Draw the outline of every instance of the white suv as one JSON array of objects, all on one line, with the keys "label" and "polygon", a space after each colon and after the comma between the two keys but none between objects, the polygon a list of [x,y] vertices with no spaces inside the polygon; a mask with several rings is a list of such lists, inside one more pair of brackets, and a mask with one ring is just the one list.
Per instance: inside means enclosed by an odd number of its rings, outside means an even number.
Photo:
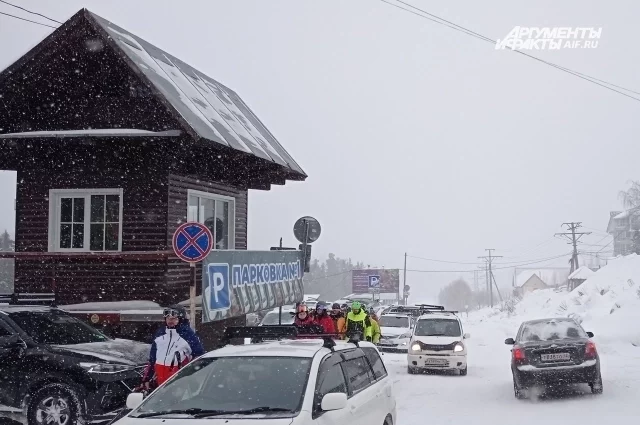
[{"label": "white suv", "polygon": [[469,338],[470,334],[464,334],[462,324],[458,316],[451,312],[434,312],[420,316],[413,331],[408,353],[408,373],[413,374],[420,370],[434,369],[447,370],[457,370],[461,376],[467,374],[467,348],[464,340]]},{"label": "white suv", "polygon": [[376,424],[393,425],[396,420],[396,403],[392,381],[378,351],[373,344],[366,342],[356,344],[339,341],[334,344],[320,339],[297,339],[236,346],[230,345],[208,353],[189,364],[145,399],[138,393],[130,394],[126,406],[133,410],[116,422],[117,425],[148,425],[146,418],[161,419],[164,425],[182,425],[188,422],[194,425],[235,424],[239,425],[254,424],[256,420],[275,425],[333,425],[337,424],[362,425]]}]

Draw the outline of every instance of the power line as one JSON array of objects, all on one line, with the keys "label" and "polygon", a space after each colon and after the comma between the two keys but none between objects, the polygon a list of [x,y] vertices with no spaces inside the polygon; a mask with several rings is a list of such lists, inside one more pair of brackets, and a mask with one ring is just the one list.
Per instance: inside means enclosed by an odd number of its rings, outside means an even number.
[{"label": "power line", "polygon": [[[561,258],[572,254],[572,251],[571,251],[564,254],[539,260],[516,264],[511,265],[502,267],[494,267],[491,269],[496,270],[511,269],[532,264],[536,264]],[[477,271],[477,269],[457,270],[435,270],[413,269],[407,269],[407,272],[432,273],[472,273]],[[502,264],[509,264],[507,263],[499,263]]]},{"label": "power line", "polygon": [[5,15],[13,18],[32,23],[43,26],[48,27],[55,29],[57,29],[57,27],[35,21],[9,14],[8,13],[0,12],[1,15]]},{"label": "power line", "polygon": [[48,17],[42,14],[28,10],[20,6],[15,5],[4,0],[0,0],[0,2],[6,4],[15,8],[20,9],[29,13],[32,14],[43,17],[49,20],[57,23],[62,24],[62,22],[56,20]]},{"label": "power line", "polygon": [[[587,81],[632,99],[640,102],[640,98],[635,97],[621,91],[617,90],[611,87],[616,87],[632,93],[640,94],[640,92],[635,91],[588,75],[544,60],[524,52],[518,50],[510,49],[514,52],[525,56]],[[497,41],[439,17],[401,0],[395,0],[401,3],[441,21],[433,19],[385,0],[379,0],[384,3],[433,22],[435,22],[484,41],[496,45]]]}]

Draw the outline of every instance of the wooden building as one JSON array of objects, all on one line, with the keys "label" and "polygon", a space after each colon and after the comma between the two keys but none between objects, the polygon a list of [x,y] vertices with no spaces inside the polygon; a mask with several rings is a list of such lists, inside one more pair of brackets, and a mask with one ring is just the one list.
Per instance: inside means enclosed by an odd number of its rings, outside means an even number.
[{"label": "wooden building", "polygon": [[247,249],[248,189],[269,190],[272,184],[283,185],[288,180],[303,181],[307,175],[234,91],[118,26],[86,10],[81,10],[25,55],[0,74],[0,170],[17,170],[15,292],[28,293],[55,291],[58,304],[126,300],[150,300],[165,305],[189,298],[190,267],[176,258],[171,251],[171,237],[178,225],[194,219],[207,224],[213,232],[217,249]]}]

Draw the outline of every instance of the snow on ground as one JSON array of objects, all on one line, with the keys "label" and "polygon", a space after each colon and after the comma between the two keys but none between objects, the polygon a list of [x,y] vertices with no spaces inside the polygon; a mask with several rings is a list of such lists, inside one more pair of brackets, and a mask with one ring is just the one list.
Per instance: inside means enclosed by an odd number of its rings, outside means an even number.
[{"label": "snow on ground", "polygon": [[[537,291],[526,296],[509,313],[508,309],[486,309],[461,316],[466,330],[472,336],[467,342],[469,353],[469,368],[467,377],[440,374],[432,375],[407,375],[406,355],[384,354],[385,362],[394,381],[398,407],[398,425],[448,424],[471,423],[498,425],[556,424],[569,425],[601,424],[603,420],[636,419],[640,413],[640,407],[637,402],[640,392],[640,301],[638,294],[640,286],[640,257],[633,255],[611,261],[571,293],[551,290]],[[582,322],[584,329],[595,333],[594,341],[600,353],[604,388],[604,394],[597,396],[592,395],[588,386],[582,385],[554,389],[550,394],[529,400],[515,400],[510,367],[510,347],[503,343],[506,338],[515,336],[522,321],[540,318],[571,315]]]}]

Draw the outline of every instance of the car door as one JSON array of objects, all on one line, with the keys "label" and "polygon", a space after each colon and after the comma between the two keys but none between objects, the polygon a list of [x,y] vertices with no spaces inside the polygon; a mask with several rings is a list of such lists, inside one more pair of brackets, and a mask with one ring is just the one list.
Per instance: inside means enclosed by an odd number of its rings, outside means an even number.
[{"label": "car door", "polygon": [[378,415],[375,420],[375,423],[383,423],[387,415],[395,411],[396,405],[393,389],[393,384],[392,380],[389,376],[379,352],[374,347],[363,347],[362,349],[366,356],[373,371],[374,377],[376,380],[375,386],[377,400],[376,407],[378,410]]},{"label": "car door", "polygon": [[21,386],[26,376],[21,372],[25,366],[23,360],[19,354],[19,349],[16,349],[16,344],[19,340],[19,335],[12,329],[8,325],[0,315],[0,387],[3,389],[0,392],[0,404],[18,408],[20,403],[16,399]]},{"label": "car door", "polygon": [[380,395],[379,393],[380,389],[376,382],[373,372],[362,350],[358,349],[344,354],[344,359],[341,364],[346,378],[349,392],[349,399],[348,408],[351,413],[351,424],[360,424],[365,425],[377,423],[379,412],[378,404]]},{"label": "car door", "polygon": [[346,380],[341,365],[342,357],[337,353],[325,357],[318,370],[318,374],[314,396],[314,403],[312,415],[313,423],[319,425],[352,424],[352,414],[348,405],[345,409],[325,412],[321,410],[321,403],[322,399],[326,394],[333,393],[341,393],[348,394]]}]

